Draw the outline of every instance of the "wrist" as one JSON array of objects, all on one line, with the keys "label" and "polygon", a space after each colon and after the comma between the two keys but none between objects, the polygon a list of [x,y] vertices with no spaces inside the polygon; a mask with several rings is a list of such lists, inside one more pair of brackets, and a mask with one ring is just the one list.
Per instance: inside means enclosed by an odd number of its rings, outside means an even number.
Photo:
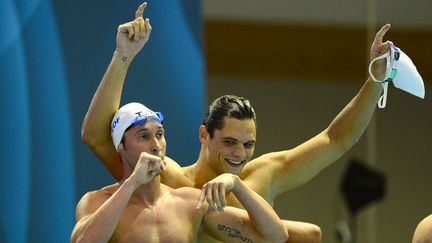
[{"label": "wrist", "polygon": [[236,192],[237,188],[238,190],[239,188],[240,187],[242,182],[241,182],[240,178],[236,175],[232,175],[233,183],[233,187],[232,191],[235,192]]},{"label": "wrist", "polygon": [[131,176],[127,178],[123,184],[128,187],[132,187],[134,192],[140,185],[139,183],[133,175],[131,175]]},{"label": "wrist", "polygon": [[369,86],[372,87],[372,88],[377,90],[382,91],[383,87],[382,83],[377,82],[372,79],[373,78],[369,76],[366,82],[367,85],[371,85]]},{"label": "wrist", "polygon": [[113,55],[113,60],[121,64],[127,65],[128,66],[132,61],[134,59],[134,55],[129,53],[125,53],[117,50],[116,49]]}]

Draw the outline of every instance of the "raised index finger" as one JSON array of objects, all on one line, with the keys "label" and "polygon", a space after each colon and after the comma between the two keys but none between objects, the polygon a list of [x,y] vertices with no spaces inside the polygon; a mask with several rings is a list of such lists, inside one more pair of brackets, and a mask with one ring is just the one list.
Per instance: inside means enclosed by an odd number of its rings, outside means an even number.
[{"label": "raised index finger", "polygon": [[386,33],[390,28],[392,26],[389,24],[387,24],[383,26],[377,33],[375,37],[373,45],[377,45],[382,43],[383,38]]},{"label": "raised index finger", "polygon": [[135,19],[142,17],[143,17],[143,14],[145,9],[147,5],[147,2],[145,2],[141,4],[136,11],[135,15]]}]

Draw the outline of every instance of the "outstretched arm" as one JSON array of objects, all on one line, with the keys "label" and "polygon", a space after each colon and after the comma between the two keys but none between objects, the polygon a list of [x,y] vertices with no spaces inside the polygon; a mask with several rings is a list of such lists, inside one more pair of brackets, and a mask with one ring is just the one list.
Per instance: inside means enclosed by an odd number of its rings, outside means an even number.
[{"label": "outstretched arm", "polygon": [[[271,200],[281,193],[305,183],[326,167],[338,159],[358,141],[370,122],[383,89],[381,85],[368,78],[364,85],[353,99],[347,104],[326,129],[316,136],[295,148],[291,150],[266,154],[249,163],[246,167],[242,176],[252,178],[247,175],[253,174],[260,179],[255,181],[248,185],[253,188],[257,187],[265,181],[270,185],[270,190],[268,194]],[[388,23],[380,29],[377,33],[371,48],[370,58],[372,59],[383,54],[389,50],[389,42],[382,43],[384,34],[391,28]],[[384,71],[384,66],[382,62],[374,70],[380,73]]]},{"label": "outstretched arm", "polygon": [[[198,204],[197,208],[200,208],[205,199],[209,205],[209,209],[203,220],[205,231],[214,237],[225,242],[231,242],[236,240],[249,242],[247,239],[260,242],[282,242],[288,240],[288,233],[279,217],[268,203],[256,193],[245,185],[238,176],[226,173],[219,176],[204,185]],[[231,207],[226,207],[225,192],[232,192],[247,211]]]},{"label": "outstretched arm", "polygon": [[81,134],[82,139],[99,159],[104,162],[110,173],[118,180],[122,179],[123,173],[120,161],[116,151],[112,143],[110,132],[110,125],[112,118],[119,107],[122,89],[129,66],[134,58],[148,41],[152,29],[148,18],[144,20],[143,13],[148,3],[143,3],[138,8],[135,14],[135,19],[130,22],[119,25],[116,40],[116,48],[111,61],[100,83],[92,100],[82,125]]}]

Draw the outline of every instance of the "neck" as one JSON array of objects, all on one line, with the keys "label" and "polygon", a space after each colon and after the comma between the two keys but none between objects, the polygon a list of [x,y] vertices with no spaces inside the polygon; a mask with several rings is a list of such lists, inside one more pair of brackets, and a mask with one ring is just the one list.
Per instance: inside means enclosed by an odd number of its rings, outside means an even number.
[{"label": "neck", "polygon": [[161,195],[162,194],[162,190],[160,182],[160,176],[156,177],[150,182],[146,184],[144,184],[137,188],[137,189],[134,194],[134,197],[140,201],[149,205],[154,204]]},{"label": "neck", "polygon": [[[152,206],[157,203],[158,199],[163,195],[166,190],[166,186],[160,183],[160,176],[157,176],[151,181],[138,187],[133,194],[131,198],[131,201],[139,202],[140,203],[148,206]],[[119,183],[123,184],[125,180],[125,178]]]},{"label": "neck", "polygon": [[213,179],[219,175],[216,171],[213,170],[211,166],[209,166],[209,160],[207,154],[203,148],[202,146],[199,157],[197,161],[191,168],[190,174],[193,175],[191,179],[195,182],[194,183],[195,188],[201,188],[204,184]]}]

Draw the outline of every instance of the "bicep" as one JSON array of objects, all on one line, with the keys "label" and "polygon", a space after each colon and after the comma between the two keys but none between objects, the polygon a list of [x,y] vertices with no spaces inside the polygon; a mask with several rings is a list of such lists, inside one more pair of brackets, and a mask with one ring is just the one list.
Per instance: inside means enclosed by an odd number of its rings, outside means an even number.
[{"label": "bicep", "polygon": [[93,193],[89,192],[91,193],[86,193],[81,199],[78,204],[75,211],[75,215],[76,223],[72,231],[71,238],[71,242],[75,242],[81,233],[85,228],[88,222],[93,214],[97,209],[99,205],[97,197],[95,197]]},{"label": "bicep", "polygon": [[203,219],[204,229],[207,233],[218,240],[225,242],[231,242],[235,241],[244,242],[262,242],[262,238],[253,225],[246,211],[239,209],[231,207],[226,207],[223,213],[219,212],[209,212],[205,215]]},{"label": "bicep", "polygon": [[102,194],[98,192],[88,192],[82,197],[78,203],[75,211],[76,221],[77,222],[86,217],[94,213],[103,203],[103,202],[107,200],[107,198],[101,196]]},{"label": "bicep", "polygon": [[338,144],[332,141],[331,141],[325,130],[323,132],[291,150],[280,152],[279,158],[277,162],[275,177],[273,186],[277,194],[278,194],[301,185],[307,182],[322,170],[340,157],[343,153],[343,149]]},{"label": "bicep", "polygon": [[[283,151],[268,153],[261,156],[250,162],[245,169],[245,178],[248,182],[248,185],[262,196],[271,199],[286,191],[301,185],[308,181],[319,172],[342,155],[342,150],[338,144],[331,142],[325,131],[298,146],[292,149]],[[267,196],[254,189],[258,187],[261,190],[266,190]]]}]

